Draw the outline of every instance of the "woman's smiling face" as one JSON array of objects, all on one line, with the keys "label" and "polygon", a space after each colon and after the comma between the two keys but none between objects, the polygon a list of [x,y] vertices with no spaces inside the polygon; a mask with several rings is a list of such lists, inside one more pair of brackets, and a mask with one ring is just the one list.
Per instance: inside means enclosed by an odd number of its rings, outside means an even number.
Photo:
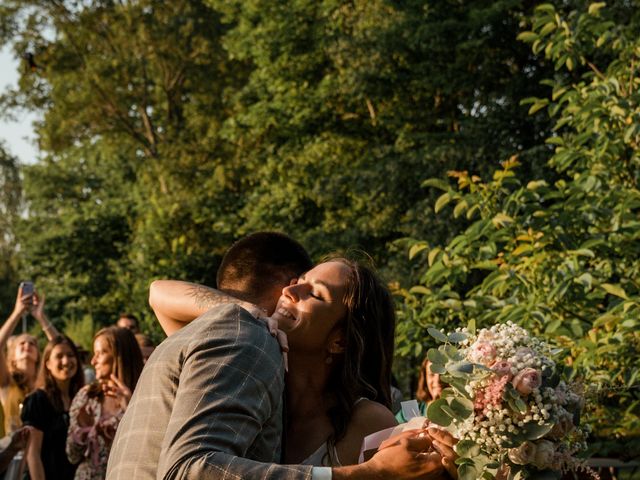
[{"label": "woman's smiling face", "polygon": [[326,339],[336,326],[347,315],[347,309],[344,303],[346,288],[350,273],[350,266],[338,261],[330,261],[318,265],[304,274],[293,284],[284,288],[273,316],[278,322],[279,328],[287,333],[289,344],[295,349],[303,348],[308,349],[322,347],[326,344]]},{"label": "woman's smiling face", "polygon": [[114,367],[114,355],[111,347],[104,335],[100,335],[94,341],[94,354],[91,363],[95,371],[97,380],[105,380],[109,379]]},{"label": "woman's smiling face", "polygon": [[54,379],[61,382],[69,380],[76,374],[78,366],[78,361],[71,347],[65,343],[60,343],[53,348],[45,366],[49,371]]}]

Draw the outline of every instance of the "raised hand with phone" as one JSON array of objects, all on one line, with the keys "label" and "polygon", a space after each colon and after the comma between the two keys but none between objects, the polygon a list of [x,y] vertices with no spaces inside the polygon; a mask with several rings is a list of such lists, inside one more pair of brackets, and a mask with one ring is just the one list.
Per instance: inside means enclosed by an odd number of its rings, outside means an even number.
[{"label": "raised hand with phone", "polygon": [[[34,304],[34,290],[32,282],[23,282],[19,286],[13,311],[0,329],[0,399],[4,407],[4,423],[0,428],[0,433],[7,434],[19,428],[21,424],[20,417],[20,405],[27,394],[33,389],[36,377],[39,353],[36,339],[32,335],[25,333],[16,336],[9,340],[22,316],[30,312]],[[7,354],[5,358],[5,346]]]}]

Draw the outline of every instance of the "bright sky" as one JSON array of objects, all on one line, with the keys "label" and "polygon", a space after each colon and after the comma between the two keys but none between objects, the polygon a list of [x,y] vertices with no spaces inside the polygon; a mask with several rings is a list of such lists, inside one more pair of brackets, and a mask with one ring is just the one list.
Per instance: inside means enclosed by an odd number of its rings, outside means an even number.
[{"label": "bright sky", "polygon": [[[23,163],[33,163],[37,158],[37,149],[35,145],[35,136],[33,132],[32,123],[37,116],[26,112],[22,112],[17,115],[17,122],[7,122],[0,118],[0,139],[4,141],[5,146],[10,153],[17,157]],[[8,48],[0,49],[0,91],[4,92],[8,85],[16,86],[18,77],[18,68],[20,68],[20,62],[13,57],[12,51]]]}]

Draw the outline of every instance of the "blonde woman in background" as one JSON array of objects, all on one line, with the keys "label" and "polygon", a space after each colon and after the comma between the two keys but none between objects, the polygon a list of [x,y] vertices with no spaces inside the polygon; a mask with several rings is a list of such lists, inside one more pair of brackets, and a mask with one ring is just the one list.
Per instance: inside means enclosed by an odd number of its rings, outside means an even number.
[{"label": "blonde woman in background", "polygon": [[21,426],[20,409],[25,397],[34,389],[40,356],[36,338],[28,333],[24,333],[11,337],[19,321],[24,314],[31,313],[40,324],[49,341],[60,334],[49,321],[44,312],[44,297],[40,298],[36,293],[29,293],[23,294],[22,284],[18,290],[15,306],[11,314],[0,329],[0,400],[3,406],[2,435],[8,434],[16,430]]}]

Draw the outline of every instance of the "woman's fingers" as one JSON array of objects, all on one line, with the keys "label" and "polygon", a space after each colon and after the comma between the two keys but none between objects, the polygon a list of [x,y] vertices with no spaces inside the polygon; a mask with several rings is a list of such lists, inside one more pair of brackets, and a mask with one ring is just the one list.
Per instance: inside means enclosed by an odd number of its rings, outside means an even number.
[{"label": "woman's fingers", "polygon": [[266,321],[268,329],[271,335],[275,337],[277,336],[278,328],[278,321],[271,317],[264,317],[265,322]]},{"label": "woman's fingers", "polygon": [[288,339],[286,333],[281,330],[277,330],[276,335],[277,340],[280,345],[283,357],[285,372],[288,372],[288,350],[289,352]]}]

